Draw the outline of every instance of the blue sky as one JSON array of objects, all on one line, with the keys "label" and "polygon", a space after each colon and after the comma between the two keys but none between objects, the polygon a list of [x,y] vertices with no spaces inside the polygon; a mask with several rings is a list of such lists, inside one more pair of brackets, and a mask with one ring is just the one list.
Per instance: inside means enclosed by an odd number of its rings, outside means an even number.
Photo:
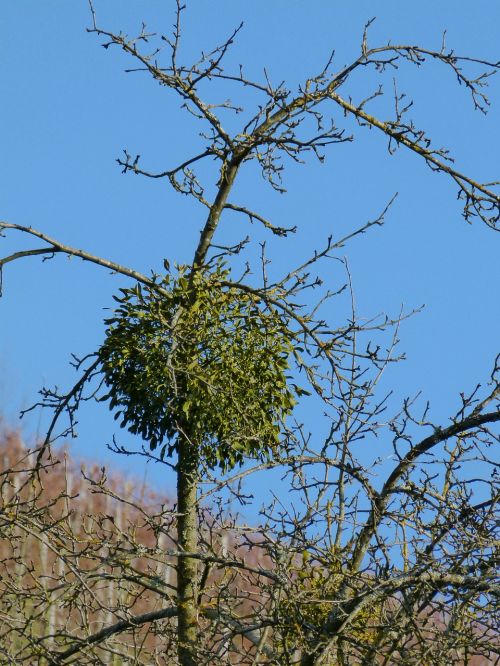
[{"label": "blue sky", "polygon": [[[180,109],[179,99],[141,73],[125,74],[123,70],[134,64],[116,49],[102,50],[96,36],[85,33],[91,17],[85,0],[4,0],[0,9],[0,87],[3,93],[0,109],[0,219],[32,226],[67,243],[143,271],[161,270],[163,257],[180,262],[191,260],[204,212],[191,202],[169,190],[165,182],[122,175],[114,160],[124,148],[141,155],[144,167],[163,171],[190,157],[200,145],[198,125]],[[286,240],[270,238],[242,220],[229,216],[216,240],[229,243],[251,232],[257,242],[265,238],[277,272],[299,261],[332,234],[337,238],[377,215],[396,191],[400,194],[383,227],[345,248],[353,278],[359,315],[368,317],[383,311],[396,315],[402,303],[408,309],[425,304],[424,311],[403,324],[399,338],[408,359],[385,379],[399,398],[421,391],[432,403],[434,417],[445,422],[457,403],[457,393],[487,379],[499,342],[500,236],[477,222],[471,227],[463,221],[454,186],[446,177],[432,173],[416,156],[400,151],[390,158],[384,137],[345,121],[346,130],[355,132],[356,142],[331,147],[325,164],[287,165],[284,196],[277,195],[249,168],[234,192],[239,204],[252,206],[280,226],[298,225],[298,233]],[[357,56],[364,22],[376,15],[370,43],[407,42],[438,49],[445,28],[448,45],[461,54],[499,60],[500,6],[496,0],[423,2],[413,6],[394,0],[343,2],[335,0],[246,0],[191,0],[186,14],[183,51],[186,61],[223,40],[242,19],[245,23],[228,63],[245,63],[247,74],[260,78],[264,65],[273,81],[286,80],[291,89],[320,69],[334,47],[338,68]],[[9,424],[16,425],[16,413],[33,403],[42,384],[69,386],[75,377],[68,364],[71,353],[84,354],[96,348],[103,336],[103,319],[122,280],[99,268],[60,256],[47,263],[33,257],[5,267],[0,312],[0,409]],[[484,182],[498,179],[500,92],[494,76],[488,93],[493,106],[486,117],[474,111],[466,92],[443,66],[431,64],[421,69],[405,66],[398,72],[399,88],[415,100],[413,117],[438,145],[450,148],[459,169]],[[100,25],[112,30],[137,31],[143,19],[151,29],[168,34],[173,18],[171,1],[95,0]],[[71,443],[73,453],[143,476],[142,462],[113,456],[106,450],[115,426],[104,405],[83,409],[78,439]],[[375,90],[378,83],[373,72],[364,71],[347,88],[357,101]],[[36,245],[16,234],[0,239],[0,255]],[[23,426],[27,439],[42,431],[47,417],[35,412],[24,420]],[[147,471],[154,483],[164,485],[160,471]],[[345,122],[338,109],[331,108],[338,125]],[[330,276],[334,287],[340,278],[332,266]],[[209,170],[203,173],[214,183],[217,175]],[[341,323],[343,313],[331,312]]]}]

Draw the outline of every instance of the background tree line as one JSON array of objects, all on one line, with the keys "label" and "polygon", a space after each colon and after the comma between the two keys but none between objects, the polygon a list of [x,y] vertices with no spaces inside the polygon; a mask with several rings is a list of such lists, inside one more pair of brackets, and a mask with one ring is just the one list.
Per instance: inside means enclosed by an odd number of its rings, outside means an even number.
[{"label": "background tree line", "polygon": [[[0,526],[0,565],[1,663],[46,663],[167,664],[176,661],[176,617],[165,608],[165,596],[175,599],[177,546],[173,500],[156,495],[136,480],[125,480],[117,476],[107,477],[102,467],[77,464],[63,447],[44,463],[41,481],[33,474],[37,452],[26,448],[19,435],[3,427],[0,445],[2,514]],[[277,567],[259,530],[233,523],[212,508],[200,514],[200,531],[203,537],[203,584],[205,623],[204,647],[209,653],[226,638],[225,650],[210,657],[216,663],[267,663],[270,659],[258,633],[234,622],[229,633],[209,625],[221,596],[231,599],[241,616],[253,614],[270,603],[261,577],[274,575]],[[494,651],[497,635],[493,626],[485,637],[483,622],[470,618],[457,631],[449,625],[455,621],[440,600],[413,619],[413,632],[409,632],[407,659],[426,658],[429,664],[439,663],[441,656],[474,666],[496,663]],[[280,603],[286,624],[285,641],[290,646],[303,639],[306,622],[323,621],[328,613],[339,575],[302,552],[288,563],[282,591],[287,595]],[[357,640],[373,641],[377,633],[377,622],[372,609],[352,631]]]}]

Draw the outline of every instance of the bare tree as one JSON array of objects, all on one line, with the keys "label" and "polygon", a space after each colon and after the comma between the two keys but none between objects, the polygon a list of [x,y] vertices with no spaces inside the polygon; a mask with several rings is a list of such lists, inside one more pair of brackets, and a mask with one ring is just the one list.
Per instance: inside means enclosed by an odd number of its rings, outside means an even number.
[{"label": "bare tree", "polygon": [[[499,663],[497,552],[494,524],[498,493],[493,446],[498,443],[498,359],[487,384],[461,394],[456,413],[440,424],[431,421],[428,408],[409,398],[389,416],[389,396],[378,389],[382,373],[397,360],[398,325],[410,312],[365,322],[358,320],[347,263],[338,253],[353,239],[382,224],[392,201],[378,216],[335,242],[330,236],[324,247],[277,279],[268,278],[268,258],[262,250],[257,283],[249,267],[237,277],[231,269],[234,256],[245,257],[249,240],[225,248],[213,240],[228,210],[261,225],[277,236],[288,236],[295,228],[275,225],[264,214],[232,201],[234,183],[247,163],[255,160],[270,187],[282,192],[283,158],[300,161],[309,153],[321,160],[329,146],[353,139],[333,121],[333,109],[387,135],[389,152],[404,148],[454,182],[466,221],[476,218],[497,231],[500,201],[496,183],[480,183],[454,167],[445,150],[436,148],[410,117],[411,105],[395,90],[389,116],[380,119],[368,112],[374,99],[384,96],[383,88],[356,102],[342,92],[357,69],[382,74],[406,62],[419,67],[431,59],[445,65],[469,93],[476,109],[485,112],[488,102],[483,88],[500,64],[453,53],[443,42],[438,51],[404,43],[371,47],[367,23],[357,59],[335,72],[333,57],[295,91],[246,77],[243,68],[223,70],[223,62],[239,31],[190,66],[181,64],[181,22],[184,6],[177,0],[173,36],[155,36],[144,26],[136,37],[101,28],[91,2],[91,32],[107,48],[121,48],[138,68],[178,95],[184,108],[203,124],[199,153],[164,171],[152,172],[127,151],[118,161],[123,171],[166,181],[179,193],[192,197],[204,208],[200,237],[190,264],[150,276],[62,243],[31,227],[2,220],[0,230],[40,239],[40,248],[20,250],[0,260],[0,267],[28,256],[77,256],[134,281],[120,292],[102,347],[74,363],[81,377],[66,394],[44,388],[38,405],[55,410],[50,426],[24,481],[6,500],[12,514],[4,529],[28,533],[43,546],[42,569],[48,568],[50,550],[64,571],[63,583],[48,590],[39,575],[26,588],[26,573],[15,572],[6,598],[28,599],[30,606],[4,611],[10,632],[25,638],[7,657],[20,664],[38,654],[51,663],[178,663],[184,666],[207,663],[358,664],[466,664],[474,658]],[[176,510],[149,512],[133,501],[134,520],[127,530],[104,512],[90,517],[83,540],[71,525],[71,512],[54,508],[72,494],[67,490],[38,509],[41,478],[51,470],[46,454],[57,437],[72,433],[78,404],[91,399],[107,402],[123,425],[146,442],[137,453],[173,466],[177,474]],[[246,503],[245,478],[272,468],[279,468],[295,500],[287,502],[278,495],[262,510],[259,527],[243,525],[226,510],[228,499]],[[334,325],[321,317],[322,305],[346,289],[353,298],[344,323]],[[216,84],[252,92],[253,111],[208,97]],[[294,411],[305,395],[322,410],[322,425],[303,425]],[[195,169],[205,159],[217,164],[215,197],[210,198]],[[339,260],[345,268],[345,284],[323,286],[322,264]],[[56,632],[50,610],[59,591],[70,609],[68,624]],[[102,479],[87,479],[93,492],[125,504]],[[243,118],[236,133],[225,129],[222,113],[233,112]],[[360,442],[377,452],[369,463],[360,449]],[[102,581],[114,581],[113,595],[103,595]],[[9,559],[24,567],[25,556],[18,550]],[[55,428],[65,414],[70,424],[60,433]],[[380,442],[391,442],[382,459]],[[37,625],[48,614],[45,634]],[[175,562],[175,580],[166,572]],[[12,486],[10,467],[4,481]]]}]

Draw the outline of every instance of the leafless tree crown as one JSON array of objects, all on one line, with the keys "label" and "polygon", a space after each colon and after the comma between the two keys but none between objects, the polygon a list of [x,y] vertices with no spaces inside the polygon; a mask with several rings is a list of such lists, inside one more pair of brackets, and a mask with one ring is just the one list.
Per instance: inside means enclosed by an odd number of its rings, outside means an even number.
[{"label": "leafless tree crown", "polygon": [[[477,219],[497,231],[499,218],[498,182],[480,183],[456,168],[447,150],[437,148],[411,118],[412,105],[395,83],[388,117],[378,118],[370,112],[374,101],[385,94],[382,86],[359,101],[344,92],[354,71],[365,71],[375,78],[408,63],[420,68],[432,60],[444,65],[465,89],[477,111],[487,112],[486,85],[500,64],[457,54],[443,42],[437,50],[406,44],[370,45],[367,23],[357,59],[336,71],[334,57],[294,91],[271,81],[266,71],[258,82],[247,78],[244,68],[222,68],[241,26],[226,41],[190,65],[182,64],[181,21],[185,7],[176,0],[173,35],[154,35],[144,24],[136,37],[102,28],[90,1],[91,32],[106,49],[121,48],[133,63],[128,71],[143,71],[179,97],[183,108],[202,124],[200,152],[158,173],[149,170],[141,157],[125,151],[117,161],[123,172],[167,181],[177,193],[193,197],[204,210],[200,236],[190,266],[182,268],[186,287],[175,315],[164,324],[175,352],[183,342],[181,326],[196,309],[196,277],[209,275],[224,298],[251,304],[233,327],[264,312],[283,324],[293,341],[289,379],[298,400],[306,397],[320,416],[315,423],[305,424],[298,415],[281,424],[280,441],[270,455],[251,455],[243,466],[216,472],[197,445],[188,419],[176,421],[178,459],[145,444],[133,453],[173,467],[179,476],[177,501],[167,502],[107,478],[104,470],[94,469],[80,477],[51,446],[59,438],[73,435],[79,405],[86,400],[103,400],[106,393],[100,350],[73,361],[80,379],[66,392],[44,387],[37,405],[54,410],[45,440],[30,452],[11,436],[1,451],[0,576],[0,664],[43,664],[299,664],[303,666],[500,664],[498,632],[498,486],[499,358],[486,381],[458,395],[455,413],[438,423],[431,419],[429,406],[409,397],[398,407],[381,386],[381,376],[403,357],[397,351],[400,324],[410,313],[359,320],[348,264],[339,251],[383,222],[390,207],[337,241],[329,237],[322,248],[277,279],[269,279],[265,245],[259,263],[237,276],[217,273],[217,266],[245,256],[251,237],[231,247],[216,245],[214,235],[229,212],[282,238],[295,232],[295,225],[279,224],[233,198],[233,186],[246,162],[256,161],[266,182],[278,192],[284,191],[283,172],[287,159],[302,162],[308,153],[321,161],[331,146],[354,139],[332,117],[344,117],[384,133],[390,153],[404,148],[454,183],[466,222]],[[126,277],[160,303],[172,294],[160,275],[148,275],[64,243],[34,228],[1,220],[0,232],[39,239],[41,247],[21,250],[0,259],[0,271],[11,262],[30,257],[74,256]],[[254,524],[246,525],[232,507],[252,504],[247,478],[274,479],[282,477]],[[349,294],[349,309],[343,322],[334,324],[322,319],[323,304]],[[195,171],[204,160],[217,167],[215,196]],[[341,264],[345,278],[341,285],[326,284],[322,266],[330,262]],[[251,100],[253,111],[230,100],[217,101],[220,91]],[[197,371],[190,366],[164,369],[177,381]],[[115,441],[116,453],[133,454]],[[247,438],[256,440],[260,431],[256,428]]]}]

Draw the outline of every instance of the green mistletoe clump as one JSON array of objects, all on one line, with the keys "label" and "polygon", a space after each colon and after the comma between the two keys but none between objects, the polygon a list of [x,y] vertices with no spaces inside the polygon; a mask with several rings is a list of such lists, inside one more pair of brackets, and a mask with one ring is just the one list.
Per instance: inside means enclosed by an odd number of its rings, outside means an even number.
[{"label": "green mistletoe clump", "polygon": [[278,447],[283,423],[296,402],[288,383],[289,357],[293,349],[294,336],[279,313],[268,307],[253,293],[220,284],[228,281],[229,271],[221,264],[211,272],[188,274],[187,268],[179,268],[176,278],[168,274],[154,287],[135,285],[114,298],[119,304],[112,318],[107,320],[106,339],[99,352],[110,408],[121,421],[121,426],[149,441],[151,449],[161,448],[161,456],[173,454],[181,437],[198,449],[208,467],[229,470],[247,457],[266,458]]}]

